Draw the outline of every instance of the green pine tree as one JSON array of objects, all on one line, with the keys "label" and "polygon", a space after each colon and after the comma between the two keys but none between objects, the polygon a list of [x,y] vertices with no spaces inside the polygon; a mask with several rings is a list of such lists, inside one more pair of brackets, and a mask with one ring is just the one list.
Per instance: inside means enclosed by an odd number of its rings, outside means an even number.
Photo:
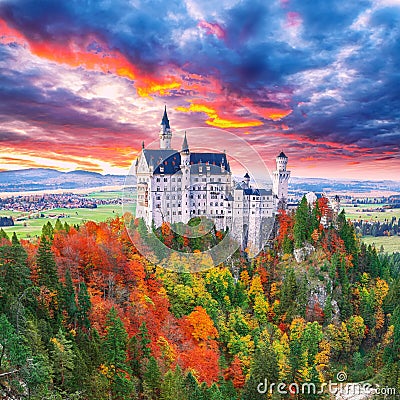
[{"label": "green pine tree", "polygon": [[121,320],[118,316],[116,311],[113,307],[107,315],[106,328],[106,335],[103,347],[104,352],[105,364],[108,369],[109,385],[109,398],[115,400],[124,400],[134,393],[135,388],[133,382],[128,377],[131,373],[130,369],[127,362],[127,347],[128,335],[124,326]]},{"label": "green pine tree", "polygon": [[64,308],[67,314],[68,318],[68,323],[74,327],[76,327],[76,323],[78,308],[77,308],[75,291],[72,280],[71,274],[68,268],[65,273],[65,283],[63,287],[63,298]]},{"label": "green pine tree", "polygon": [[309,242],[311,237],[312,229],[311,219],[310,212],[306,197],[304,195],[296,211],[295,216],[293,230],[295,248],[301,248],[305,242]]},{"label": "green pine tree", "polygon": [[91,302],[89,294],[85,282],[79,282],[78,300],[77,311],[76,313],[78,325],[82,328],[88,330],[90,327],[89,313],[91,308]]},{"label": "green pine tree", "polygon": [[160,391],[162,376],[156,360],[154,357],[150,357],[145,368],[143,376],[143,395],[144,399],[151,400],[158,400],[160,395]]},{"label": "green pine tree", "polygon": [[270,341],[260,342],[256,349],[250,371],[250,376],[244,387],[242,394],[242,400],[261,400],[266,398],[266,394],[261,394],[259,391],[259,384],[265,384],[267,381],[267,389],[271,383],[278,383],[279,369],[276,355],[269,342]]}]

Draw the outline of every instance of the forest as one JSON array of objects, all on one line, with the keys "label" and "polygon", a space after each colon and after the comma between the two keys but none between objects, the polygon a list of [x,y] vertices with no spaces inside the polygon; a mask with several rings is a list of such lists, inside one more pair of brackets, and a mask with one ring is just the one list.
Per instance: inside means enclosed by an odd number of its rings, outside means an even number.
[{"label": "forest", "polygon": [[[152,262],[143,257],[132,243],[126,227],[145,244],[150,240],[142,222],[127,215],[100,223],[88,222],[79,226],[70,226],[66,223],[45,224],[39,240],[19,240],[15,234],[9,237],[0,229],[0,393],[3,399],[79,399],[102,400],[112,399],[181,400],[246,400],[274,398],[318,399],[329,398],[329,394],[260,394],[256,387],[262,382],[322,383],[335,380],[339,370],[346,373],[348,382],[368,381],[400,390],[400,253],[386,255],[359,241],[355,228],[342,212],[326,229],[320,223],[326,204],[319,201],[310,209],[304,197],[295,213],[279,212],[275,240],[254,259],[249,259],[246,252],[236,252],[224,264],[196,273],[176,254],[167,259],[156,253]],[[219,242],[228,232],[211,231],[202,241],[177,235],[166,222],[156,234],[168,247],[197,252]],[[314,250],[304,261],[296,262],[293,252],[309,243]],[[160,267],[175,265],[179,273]]]}]

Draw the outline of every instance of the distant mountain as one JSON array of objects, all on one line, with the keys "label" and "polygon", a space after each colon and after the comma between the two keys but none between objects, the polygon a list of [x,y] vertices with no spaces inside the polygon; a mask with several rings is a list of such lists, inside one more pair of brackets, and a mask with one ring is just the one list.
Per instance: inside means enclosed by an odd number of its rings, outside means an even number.
[{"label": "distant mountain", "polygon": [[114,175],[102,175],[98,173],[80,170],[68,172],[61,172],[56,170],[43,168],[30,168],[30,169],[6,171],[0,172],[0,192],[27,191],[62,189],[77,189],[104,186],[112,186],[123,185],[126,176]]},{"label": "distant mountain", "polygon": [[379,181],[371,180],[347,180],[345,179],[341,180],[335,179],[313,178],[291,177],[289,184],[289,190],[292,192],[301,192],[303,193],[307,191],[332,193],[333,192],[338,193],[338,194],[347,192],[360,193],[367,193],[373,191],[387,191],[400,192],[400,181],[386,180]]}]

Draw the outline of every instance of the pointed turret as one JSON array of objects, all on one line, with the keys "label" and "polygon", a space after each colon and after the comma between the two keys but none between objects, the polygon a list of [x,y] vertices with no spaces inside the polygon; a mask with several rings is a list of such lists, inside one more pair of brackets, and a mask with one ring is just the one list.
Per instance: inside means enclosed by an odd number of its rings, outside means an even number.
[{"label": "pointed turret", "polygon": [[169,119],[168,118],[166,106],[165,105],[164,113],[162,118],[159,137],[160,137],[160,149],[171,149],[171,145],[172,131],[170,127]]},{"label": "pointed turret", "polygon": [[189,148],[186,134],[186,130],[184,136],[184,137],[182,145],[181,153],[189,153]]},{"label": "pointed turret", "polygon": [[244,174],[244,179],[243,181],[248,189],[250,186],[250,177],[248,173],[246,172],[245,176]]},{"label": "pointed turret", "polygon": [[165,106],[163,117],[161,123],[162,126],[165,126],[166,129],[170,129],[169,119],[168,118],[167,112],[166,105]]}]

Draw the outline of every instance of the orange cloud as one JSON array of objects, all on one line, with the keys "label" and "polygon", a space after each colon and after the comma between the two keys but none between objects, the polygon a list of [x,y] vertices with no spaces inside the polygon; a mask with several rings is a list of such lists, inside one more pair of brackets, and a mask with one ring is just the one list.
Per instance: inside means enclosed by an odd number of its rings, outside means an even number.
[{"label": "orange cloud", "polygon": [[234,119],[230,118],[228,119],[220,117],[218,111],[214,108],[205,104],[197,103],[191,103],[189,107],[176,107],[176,111],[187,112],[201,112],[207,114],[208,118],[205,122],[209,125],[214,126],[220,128],[242,128],[259,126],[263,124],[261,121],[257,120]]},{"label": "orange cloud", "polygon": [[292,110],[287,110],[275,108],[258,108],[259,113],[266,119],[270,119],[274,121],[278,121],[292,113]]},{"label": "orange cloud", "polygon": [[300,158],[300,161],[313,161],[317,160],[312,156],[308,156],[310,157],[306,157]]},{"label": "orange cloud", "polygon": [[24,36],[16,30],[8,26],[4,21],[0,19],[0,43],[2,44],[6,44],[15,43],[23,44],[26,42]]},{"label": "orange cloud", "polygon": [[[47,42],[36,42],[26,37],[21,33],[14,29],[9,27],[3,20],[0,20],[0,42],[5,43],[10,43],[18,40],[19,43],[28,45],[31,53],[41,58],[61,64],[65,64],[74,68],[82,67],[88,70],[99,71],[105,73],[112,73],[130,80],[135,81],[135,85],[138,95],[145,97],[155,94],[166,95],[170,89],[179,89],[182,84],[181,80],[173,76],[157,77],[157,78],[142,72],[134,65],[119,51],[106,49],[107,47],[92,35],[82,39],[71,40],[61,45],[57,43]],[[92,52],[87,50],[89,45],[95,43],[99,44],[101,48],[107,50]]]}]

